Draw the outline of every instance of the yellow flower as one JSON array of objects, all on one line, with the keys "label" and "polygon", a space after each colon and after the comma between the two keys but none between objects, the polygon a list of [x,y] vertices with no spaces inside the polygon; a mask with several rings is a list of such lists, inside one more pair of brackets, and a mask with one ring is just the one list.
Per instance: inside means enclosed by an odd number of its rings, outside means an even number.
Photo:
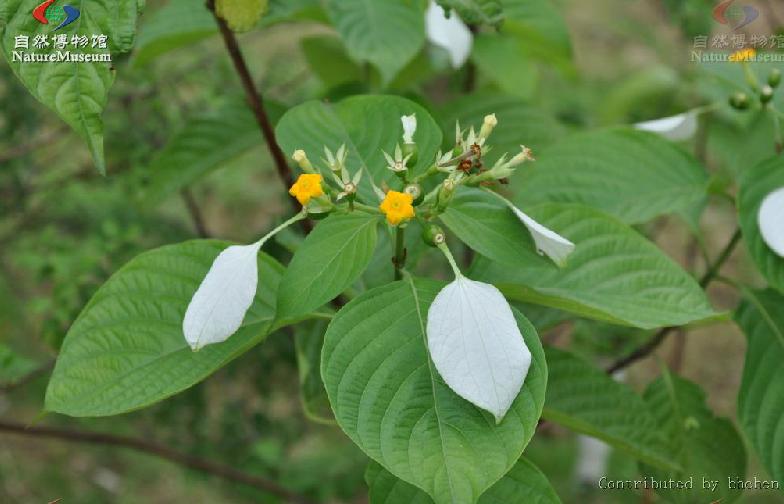
[{"label": "yellow flower", "polygon": [[302,174],[292,186],[289,191],[289,194],[295,197],[303,206],[308,204],[311,198],[320,196],[324,194],[322,186],[322,176],[318,174]]},{"label": "yellow flower", "polygon": [[412,195],[395,191],[389,191],[379,208],[386,216],[388,222],[392,225],[397,225],[404,221],[412,219],[415,215],[414,209],[412,205],[413,201]]},{"label": "yellow flower", "polygon": [[747,48],[745,49],[739,50],[733,53],[729,57],[729,62],[748,62],[753,61],[756,56],[757,52],[754,48]]}]

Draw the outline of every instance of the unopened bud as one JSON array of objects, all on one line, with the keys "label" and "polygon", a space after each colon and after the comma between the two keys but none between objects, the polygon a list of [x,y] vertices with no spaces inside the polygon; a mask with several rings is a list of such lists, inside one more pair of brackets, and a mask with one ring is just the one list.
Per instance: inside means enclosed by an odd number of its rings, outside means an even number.
[{"label": "unopened bud", "polygon": [[487,139],[497,125],[498,121],[495,114],[485,116],[483,124],[479,134],[479,139]]},{"label": "unopened bud", "polygon": [[768,84],[773,88],[778,87],[781,82],[782,75],[780,70],[776,68],[773,68],[768,76]]},{"label": "unopened bud", "polygon": [[737,110],[746,110],[750,107],[750,103],[748,95],[742,92],[739,92],[732,95],[729,100],[730,105]]},{"label": "unopened bud", "polygon": [[760,99],[761,103],[766,104],[770,102],[773,98],[774,92],[773,88],[769,85],[762,86],[760,93]]},{"label": "unopened bud", "polygon": [[304,172],[310,173],[314,173],[315,171],[304,150],[299,149],[295,151],[292,156],[292,158]]}]

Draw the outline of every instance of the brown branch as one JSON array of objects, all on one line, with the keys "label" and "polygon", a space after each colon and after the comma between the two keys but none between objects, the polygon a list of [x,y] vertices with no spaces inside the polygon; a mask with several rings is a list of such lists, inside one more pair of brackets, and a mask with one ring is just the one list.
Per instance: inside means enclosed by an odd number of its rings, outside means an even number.
[{"label": "brown branch", "polygon": [[309,499],[293,492],[268,479],[243,472],[232,467],[180,452],[165,446],[156,444],[146,440],[103,433],[44,426],[30,426],[5,420],[0,420],[0,432],[31,437],[56,439],[68,442],[113,446],[126,448],[158,457],[188,468],[206,473],[237,483],[247,485],[284,499],[288,502],[299,504],[313,504]]},{"label": "brown branch", "polygon": [[[244,89],[246,99],[254,115],[274,162],[279,179],[287,190],[294,182],[293,175],[285,155],[277,141],[272,124],[264,106],[263,97],[256,87],[240,48],[236,37],[225,21],[217,15],[215,11],[214,0],[207,0],[206,4],[208,9],[212,12],[217,24],[227,50]],[[301,220],[300,224],[307,233],[313,225],[307,220]],[[295,213],[301,210],[292,198],[291,203]]]},{"label": "brown branch", "polygon": [[[612,374],[624,368],[641,359],[646,357],[659,347],[672,332],[679,328],[676,326],[661,328],[650,340],[626,356],[618,360],[606,369],[607,374]],[[700,287],[705,288],[716,279],[723,265],[725,264],[740,241],[742,237],[742,232],[738,228],[717,259],[708,269],[699,282]]]},{"label": "brown branch", "polygon": [[181,189],[181,195],[197,233],[200,238],[209,238],[210,234],[207,229],[204,217],[198,205],[192,192],[188,187]]}]

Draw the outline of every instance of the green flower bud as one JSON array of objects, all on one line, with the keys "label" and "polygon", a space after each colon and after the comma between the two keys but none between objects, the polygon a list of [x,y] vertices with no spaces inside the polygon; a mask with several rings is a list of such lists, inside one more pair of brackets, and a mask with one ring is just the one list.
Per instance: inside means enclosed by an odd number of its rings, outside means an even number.
[{"label": "green flower bud", "polygon": [[730,105],[737,110],[747,110],[750,105],[750,101],[748,95],[742,92],[739,92],[732,95],[729,100]]},{"label": "green flower bud", "polygon": [[428,224],[423,228],[422,238],[425,243],[431,246],[436,247],[441,244],[445,242],[446,238],[444,231],[440,226],[433,224]]},{"label": "green flower bud", "polygon": [[774,95],[774,91],[772,87],[768,85],[762,87],[760,94],[760,99],[761,103],[766,104],[772,101]]},{"label": "green flower bud", "polygon": [[768,84],[773,88],[778,87],[781,82],[782,75],[780,69],[774,68],[770,73],[768,77]]},{"label": "green flower bud", "polygon": [[403,144],[403,153],[404,157],[408,160],[408,166],[414,166],[418,159],[418,149],[416,144],[411,144],[405,143],[407,144]]}]

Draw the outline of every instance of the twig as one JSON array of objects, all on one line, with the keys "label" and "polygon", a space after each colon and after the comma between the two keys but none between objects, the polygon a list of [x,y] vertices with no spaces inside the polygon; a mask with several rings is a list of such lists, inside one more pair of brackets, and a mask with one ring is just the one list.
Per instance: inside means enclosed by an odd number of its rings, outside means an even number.
[{"label": "twig", "polygon": [[[275,136],[274,129],[264,106],[263,97],[256,87],[240,48],[236,37],[225,21],[217,15],[215,11],[214,0],[207,0],[206,5],[213,15],[215,19],[234,67],[240,79],[249,105],[255,117],[275,165],[278,176],[285,188],[288,189],[294,182],[292,173],[285,155],[279,145]],[[301,220],[300,224],[307,233],[312,226],[309,220]],[[301,210],[292,198],[291,203],[295,213]]]},{"label": "twig", "polygon": [[15,434],[32,437],[57,439],[68,442],[114,446],[126,448],[151,455],[189,468],[216,476],[234,482],[256,488],[295,504],[313,504],[310,500],[287,489],[268,479],[243,472],[231,467],[177,451],[168,447],[145,440],[103,433],[43,426],[28,426],[18,423],[4,420],[0,420],[0,432]]},{"label": "twig", "polygon": [[[612,374],[651,354],[657,348],[661,345],[668,335],[679,328],[677,326],[661,328],[650,340],[625,357],[618,360],[606,369],[607,374]],[[717,259],[708,269],[699,282],[700,287],[705,288],[716,279],[723,265],[725,264],[740,241],[742,236],[739,228],[734,234]]]},{"label": "twig", "polygon": [[198,235],[202,238],[209,238],[210,234],[207,229],[203,215],[197,203],[191,190],[186,187],[181,190],[181,195],[192,220]]},{"label": "twig", "polygon": [[405,266],[406,259],[405,238],[405,228],[398,226],[396,230],[395,239],[395,255],[392,260],[394,268],[394,280],[397,281],[402,279],[402,271]]}]

